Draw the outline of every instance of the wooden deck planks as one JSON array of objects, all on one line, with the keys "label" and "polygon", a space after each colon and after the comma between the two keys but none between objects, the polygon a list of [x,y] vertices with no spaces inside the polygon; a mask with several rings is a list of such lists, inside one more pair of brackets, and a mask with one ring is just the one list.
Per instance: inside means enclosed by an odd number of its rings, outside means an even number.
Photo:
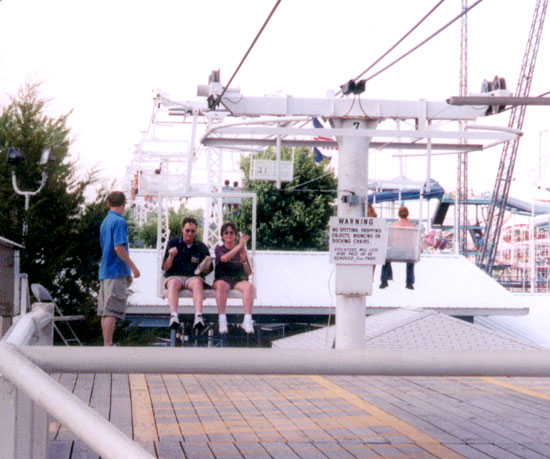
[{"label": "wooden deck planks", "polygon": [[[549,379],[519,378],[503,378],[495,382],[478,378],[424,378],[338,377],[205,375],[75,375],[54,375],[63,386],[70,390],[157,457],[281,457],[432,457],[516,457],[537,458],[550,456],[550,442],[547,431],[550,420]],[[48,458],[97,457],[91,449],[54,421],[49,422]]]},{"label": "wooden deck planks", "polygon": [[111,422],[130,438],[133,438],[132,413],[132,407],[130,395],[129,375],[123,374],[113,374],[111,382],[111,401],[110,422]]},{"label": "wooden deck planks", "polygon": [[151,399],[146,379],[144,374],[129,374],[130,388],[130,392],[132,411],[132,421],[134,436],[134,440],[141,444],[146,445],[159,440],[154,417]]},{"label": "wooden deck planks", "polygon": [[[94,383],[94,374],[77,374],[72,390],[73,394],[79,398],[83,402],[87,405],[89,405]],[[58,440],[75,440],[76,438],[73,433],[68,430],[65,426],[60,426],[55,439]],[[71,376],[67,382],[69,384],[73,381]]]},{"label": "wooden deck planks", "polygon": [[147,375],[146,378],[150,394],[154,417],[160,441],[168,440],[177,442],[184,440],[173,408],[172,403],[164,383],[164,378],[160,375]]}]

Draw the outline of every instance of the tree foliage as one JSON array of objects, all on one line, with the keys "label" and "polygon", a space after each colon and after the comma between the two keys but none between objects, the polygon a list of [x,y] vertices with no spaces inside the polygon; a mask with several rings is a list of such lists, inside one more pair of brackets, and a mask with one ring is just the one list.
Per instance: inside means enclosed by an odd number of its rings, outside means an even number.
[{"label": "tree foliage", "polygon": [[[257,249],[300,250],[328,250],[328,221],[333,212],[331,205],[336,197],[337,180],[327,161],[316,163],[312,151],[306,148],[297,148],[294,152],[294,177],[292,182],[282,184],[281,189],[277,190],[274,182],[260,181],[250,181],[249,176],[250,158],[241,159],[241,168],[245,176],[245,186],[247,191],[257,193]],[[234,219],[240,229],[250,232],[251,224],[252,203],[248,200],[244,199]],[[261,153],[255,154],[253,158],[275,159],[275,153],[271,150]],[[281,153],[284,160],[290,160],[292,154],[290,149],[283,148]]]},{"label": "tree foliage", "polygon": [[[67,121],[69,114],[53,117],[47,114],[47,101],[38,95],[39,84],[26,83],[4,109],[0,118],[0,150],[3,154],[0,163],[0,220],[1,236],[23,244],[25,248],[22,254],[21,271],[28,274],[30,283],[41,283],[49,290],[66,313],[76,312],[90,314],[93,307],[93,292],[96,288],[97,266],[99,255],[98,238],[99,224],[107,210],[100,196],[97,202],[85,206],[84,192],[89,185],[97,181],[95,171],[89,172],[82,180],[76,176],[76,165],[68,156],[71,139]],[[11,172],[15,171],[19,188],[24,191],[35,191],[40,183],[42,172],[39,162],[42,150],[50,148],[56,160],[48,166],[48,178],[45,186],[39,194],[30,198],[30,206],[25,216],[24,204],[25,198],[13,192]],[[9,147],[15,147],[25,155],[26,161],[13,168],[5,164],[5,154]],[[23,239],[22,228],[25,217],[28,223],[28,237]]]},{"label": "tree foliage", "polygon": [[[193,217],[198,221],[198,226],[196,238],[202,241],[202,229],[204,221],[203,213],[202,209],[191,210],[186,208],[182,203],[177,211],[172,206],[168,210],[169,225],[170,233],[170,239],[181,235],[181,223],[184,217]],[[137,229],[134,238],[143,242],[145,248],[155,248],[157,243],[157,223],[158,219],[156,213],[149,213],[146,223]],[[133,223],[130,217],[128,219],[129,229]],[[134,241],[130,238],[130,244],[132,245]]]}]

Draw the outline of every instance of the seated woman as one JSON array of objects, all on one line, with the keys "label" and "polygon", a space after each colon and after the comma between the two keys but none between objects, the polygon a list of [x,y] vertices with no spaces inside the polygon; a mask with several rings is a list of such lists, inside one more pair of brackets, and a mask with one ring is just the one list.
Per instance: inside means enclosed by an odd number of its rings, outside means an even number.
[{"label": "seated woman", "polygon": [[247,334],[255,332],[251,315],[253,306],[254,294],[253,284],[248,281],[248,277],[251,273],[251,269],[248,263],[246,248],[246,244],[250,237],[242,233],[238,243],[236,243],[237,231],[234,222],[225,222],[221,228],[221,232],[223,244],[216,247],[215,252],[215,279],[213,284],[219,315],[219,333],[224,334],[228,332],[226,313],[225,314],[228,293],[231,288],[242,292],[242,298],[245,315],[244,320],[241,326]]}]

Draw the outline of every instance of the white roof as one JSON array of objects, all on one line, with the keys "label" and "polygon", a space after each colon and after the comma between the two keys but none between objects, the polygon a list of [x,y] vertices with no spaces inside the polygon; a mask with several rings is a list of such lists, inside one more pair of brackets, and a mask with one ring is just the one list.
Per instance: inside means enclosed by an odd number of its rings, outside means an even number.
[{"label": "white roof", "polygon": [[[398,309],[377,314],[365,318],[365,349],[451,349],[466,350],[533,349],[537,346],[509,336],[437,312],[421,310]],[[336,326],[331,326],[273,341],[272,347],[282,349],[323,349],[332,348],[336,332]]]},{"label": "white roof", "polygon": [[516,337],[526,341],[532,342],[542,347],[550,349],[550,294],[514,294],[517,300],[529,308],[529,314],[521,317],[475,317],[475,323],[496,331],[502,332],[508,335]]},{"label": "white roof", "polygon": [[[428,308],[459,316],[486,315],[526,315],[529,309],[493,279],[462,256],[444,255],[425,255],[415,266],[416,281],[414,290],[405,289],[405,263],[393,263],[394,279],[386,289],[379,289],[380,266],[376,266],[375,281],[372,296],[367,296],[367,314],[403,307],[410,308]],[[254,307],[254,314],[327,314],[335,307],[336,299],[334,285],[334,265],[330,264],[328,252],[303,252],[257,251],[253,261],[257,296]],[[141,249],[131,249],[130,254],[143,275],[132,284],[128,313],[167,313],[167,301],[156,296],[157,259],[155,250]],[[227,313],[242,313],[241,299],[229,299]],[[191,299],[180,299],[180,313],[192,313]],[[204,313],[216,313],[214,299],[205,299]]]}]

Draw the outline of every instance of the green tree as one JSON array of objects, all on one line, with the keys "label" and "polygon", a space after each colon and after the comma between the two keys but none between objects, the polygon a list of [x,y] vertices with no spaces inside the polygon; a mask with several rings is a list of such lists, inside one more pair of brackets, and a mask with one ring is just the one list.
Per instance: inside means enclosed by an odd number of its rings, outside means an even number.
[{"label": "green tree", "polygon": [[[25,154],[27,160],[14,168],[20,190],[35,191],[39,185],[42,173],[39,161],[43,149],[50,148],[56,160],[48,165],[48,178],[45,186],[40,193],[31,198],[28,213],[24,212],[24,197],[15,194],[11,181],[11,168],[6,164],[4,154],[0,163],[0,221],[1,235],[17,242],[22,242],[25,247],[22,258],[21,271],[27,273],[31,283],[40,283],[50,290],[61,307],[66,306],[66,312],[71,313],[74,308],[82,311],[81,306],[89,294],[88,290],[82,287],[86,281],[81,273],[97,277],[97,265],[93,263],[98,249],[95,235],[91,234],[87,225],[92,218],[90,207],[85,206],[84,193],[88,185],[97,182],[96,172],[91,171],[82,180],[76,176],[76,165],[68,156],[70,141],[70,131],[66,124],[69,114],[56,117],[49,116],[46,109],[47,101],[38,95],[39,84],[26,83],[4,109],[0,118],[0,151],[5,154],[9,147],[15,147]],[[22,228],[25,217],[28,223],[28,237],[23,239]],[[105,210],[99,203],[92,209],[100,214]]]},{"label": "green tree", "polygon": [[[168,210],[169,214],[168,216],[169,220],[170,236],[172,238],[179,236],[181,233],[181,222],[184,217],[194,217],[198,223],[198,231],[196,237],[200,240],[202,240],[202,229],[204,221],[202,209],[191,210],[186,208],[184,204],[181,204],[177,212],[171,206]],[[157,243],[157,213],[149,213],[147,222],[137,229],[137,239],[143,241],[146,248],[155,248]]]},{"label": "green tree", "polygon": [[[245,176],[245,184],[246,190],[257,194],[257,249],[302,250],[328,250],[328,221],[333,212],[331,205],[336,197],[337,180],[327,161],[316,163],[312,151],[306,148],[297,148],[294,153],[294,177],[292,182],[282,184],[281,189],[277,190],[274,182],[260,181],[250,181],[249,176],[250,158],[241,158],[241,168]],[[249,233],[251,229],[251,200],[244,199],[234,218],[238,226]],[[255,154],[254,158],[276,159],[274,151],[269,150],[263,153]],[[283,148],[282,159],[291,160],[291,150]]]}]

